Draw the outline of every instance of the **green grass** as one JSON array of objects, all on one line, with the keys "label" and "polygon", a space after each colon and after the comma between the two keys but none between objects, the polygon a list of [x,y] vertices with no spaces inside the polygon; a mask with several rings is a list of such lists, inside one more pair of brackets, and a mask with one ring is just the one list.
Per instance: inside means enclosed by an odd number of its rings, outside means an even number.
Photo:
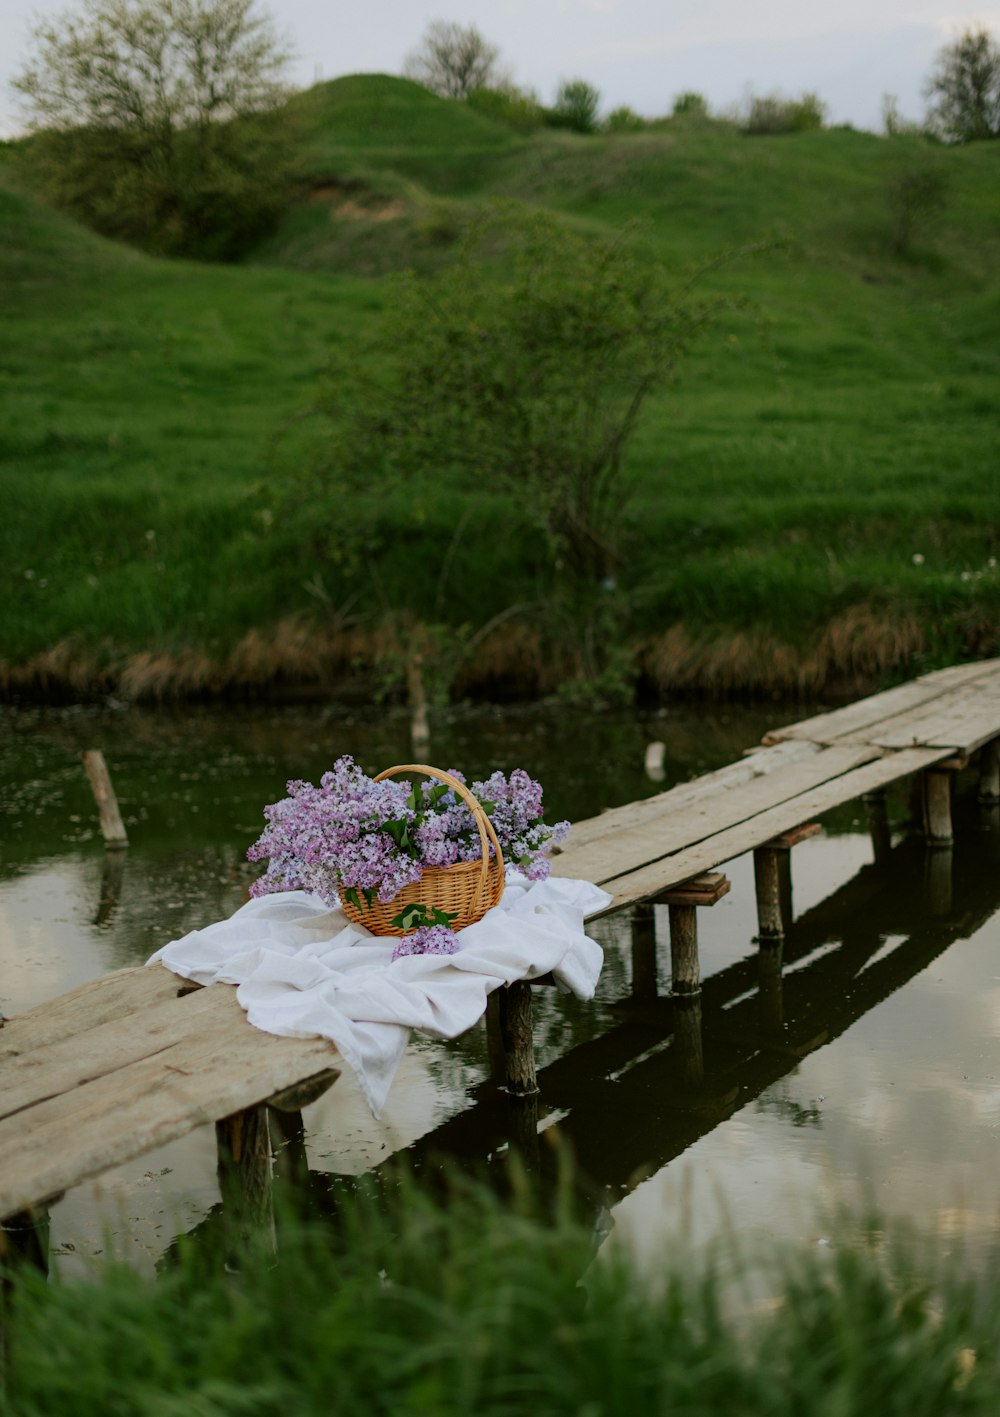
[{"label": "green grass", "polygon": [[999,1334],[995,1274],[984,1285],[924,1253],[895,1251],[876,1228],[857,1225],[826,1251],[803,1247],[769,1259],[749,1286],[705,1260],[678,1255],[647,1285],[621,1260],[593,1254],[593,1233],[565,1218],[543,1224],[525,1203],[510,1210],[469,1187],[456,1188],[446,1204],[433,1204],[408,1187],[388,1210],[362,1197],[343,1203],[336,1231],[284,1226],[278,1264],[249,1258],[238,1276],[224,1274],[218,1254],[184,1241],[177,1264],[150,1282],[113,1263],[84,1281],[24,1285],[10,1322],[7,1394],[0,1401],[5,1417],[81,1417],[268,1414],[415,1414],[490,1417],[680,1413],[690,1417],[868,1417],[954,1417],[995,1412]]},{"label": "green grass", "polygon": [[[650,405],[627,457],[629,501],[622,577],[628,636],[637,644],[681,621],[695,639],[755,631],[804,653],[831,624],[862,611],[917,627],[901,660],[881,665],[887,675],[1000,648],[1000,420],[1000,232],[996,224],[997,144],[943,150],[844,130],[749,139],[722,125],[667,125],[657,131],[590,138],[548,131],[521,136],[476,112],[388,76],[350,76],[302,95],[303,168],[319,191],[298,203],[251,263],[231,268],[156,261],[97,238],[30,198],[0,169],[0,382],[6,413],[0,437],[0,563],[6,607],[0,651],[9,671],[66,642],[112,672],[138,651],[228,653],[249,631],[320,614],[315,588],[334,606],[407,608],[419,616],[479,624],[505,605],[545,594],[536,539],[505,502],[477,500],[448,583],[480,585],[439,605],[441,558],[463,509],[437,485],[434,469],[404,497],[375,493],[375,575],[319,562],[309,536],[313,515],[279,496],[277,469],[294,464],[303,429],[293,420],[313,399],[332,353],[350,358],[369,341],[391,292],[384,277],[402,268],[439,269],[466,223],[495,200],[549,207],[582,231],[609,232],[637,219],[640,252],[683,279],[721,255],[728,258],[699,281],[705,294],[746,295],[747,309],[726,316]],[[948,170],[948,207],[905,260],[892,255],[884,183],[894,163],[931,160]],[[415,585],[390,556],[404,536],[426,547]]]}]

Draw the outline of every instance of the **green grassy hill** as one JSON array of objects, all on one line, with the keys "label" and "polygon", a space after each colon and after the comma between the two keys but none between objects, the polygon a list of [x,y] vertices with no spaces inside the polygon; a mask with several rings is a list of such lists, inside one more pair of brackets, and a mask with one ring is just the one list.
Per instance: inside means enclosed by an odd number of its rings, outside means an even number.
[{"label": "green grassy hill", "polygon": [[[477,581],[476,603],[438,604],[436,571],[415,587],[394,581],[391,556],[358,573],[311,560],[298,518],[274,494],[279,456],[334,352],[348,358],[374,329],[395,269],[438,269],[469,219],[496,201],[548,208],[581,231],[610,232],[638,219],[637,249],[680,279],[726,255],[700,282],[704,291],[747,295],[747,312],[729,316],[682,366],[677,384],[652,403],[627,458],[635,493],[624,587],[631,607],[628,640],[657,688],[811,692],[861,686],[960,656],[1000,652],[1000,433],[1000,227],[996,195],[1000,144],[941,149],[844,130],[750,139],[723,125],[679,126],[593,139],[543,130],[526,136],[400,79],[353,75],[302,94],[304,192],[274,236],[241,268],[157,261],[95,237],[26,195],[0,163],[0,371],[6,412],[0,437],[0,561],[6,594],[0,654],[7,691],[112,688],[135,695],[209,690],[328,674],[384,645],[387,608],[474,625],[538,593],[537,561],[514,509],[494,497],[462,509],[435,488],[433,468],[415,507],[386,499],[376,540],[383,549],[422,537],[433,568],[464,510],[470,512],[457,566]],[[908,258],[893,254],[886,184],[900,167],[931,161],[946,172],[949,193],[941,217],[916,234]],[[551,672],[522,673],[528,627],[508,628],[509,652],[495,642],[481,681],[521,664],[523,687],[551,687]]]}]

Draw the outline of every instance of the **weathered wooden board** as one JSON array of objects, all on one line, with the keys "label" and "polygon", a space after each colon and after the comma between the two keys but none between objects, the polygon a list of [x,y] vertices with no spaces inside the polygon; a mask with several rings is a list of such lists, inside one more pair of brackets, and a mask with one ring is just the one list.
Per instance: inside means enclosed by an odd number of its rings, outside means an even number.
[{"label": "weathered wooden board", "polygon": [[186,981],[160,965],[129,968],[97,978],[55,999],[5,1021],[0,1033],[0,1065],[5,1058],[31,1048],[42,1047],[112,1020],[127,1018],[138,1009],[177,997],[179,991],[191,987]]},{"label": "weathered wooden board", "polygon": [[770,731],[765,735],[764,743],[774,744],[791,739],[796,739],[828,744],[875,729],[877,725],[885,725],[896,716],[931,703],[952,691],[960,694],[979,682],[995,681],[1000,675],[1000,660],[991,660],[969,665],[954,666],[824,714]]},{"label": "weathered wooden board", "polygon": [[607,909],[594,913],[595,918],[639,901],[649,899],[703,871],[711,869],[798,825],[831,809],[899,778],[927,768],[947,756],[947,749],[908,749],[869,762],[849,773],[805,792],[751,819],[644,867],[603,883],[613,898]]},{"label": "weathered wooden board", "polygon": [[951,747],[960,754],[969,754],[998,735],[1000,727],[1000,677],[987,681],[981,681],[954,691],[923,707],[888,722],[869,734],[869,741],[894,749],[912,746]]},{"label": "weathered wooden board", "polygon": [[865,745],[827,748],[720,794],[715,794],[674,813],[612,836],[599,838],[578,849],[569,844],[553,864],[553,875],[585,879],[602,884],[626,871],[633,871],[684,847],[688,847],[738,823],[757,819],[764,812],[830,779],[843,776],[864,763],[880,756],[879,750]]},{"label": "weathered wooden board", "polygon": [[114,1019],[60,1040],[13,1055],[0,1062],[0,1120],[139,1061],[157,1055],[186,1038],[213,1026],[218,1012],[217,1000],[209,989],[201,989],[188,998],[179,999],[176,990],[172,999],[148,1006],[123,1019]]},{"label": "weathered wooden board", "polygon": [[[15,1212],[195,1129],[260,1102],[283,1089],[332,1067],[340,1055],[326,1039],[287,1039],[260,1032],[248,1023],[231,986],[218,985],[174,1001],[179,1015],[193,1008],[201,1025],[150,1057],[143,1057],[0,1120],[0,1216]],[[3,1090],[5,1069],[0,1069],[0,1094]]]},{"label": "weathered wooden board", "polygon": [[684,808],[776,771],[792,763],[808,759],[819,751],[818,745],[805,741],[794,741],[759,749],[751,756],[739,760],[713,772],[650,797],[608,810],[595,817],[575,823],[562,853],[575,850],[593,841],[644,825],[652,820],[671,815]]}]

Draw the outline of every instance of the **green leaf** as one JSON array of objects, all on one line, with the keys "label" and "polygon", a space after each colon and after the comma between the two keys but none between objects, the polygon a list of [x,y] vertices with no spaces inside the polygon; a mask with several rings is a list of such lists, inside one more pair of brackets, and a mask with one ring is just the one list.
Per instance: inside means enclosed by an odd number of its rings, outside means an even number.
[{"label": "green leaf", "polygon": [[361,904],[359,894],[355,887],[350,887],[344,890],[343,895],[344,900],[357,910],[361,910]]}]

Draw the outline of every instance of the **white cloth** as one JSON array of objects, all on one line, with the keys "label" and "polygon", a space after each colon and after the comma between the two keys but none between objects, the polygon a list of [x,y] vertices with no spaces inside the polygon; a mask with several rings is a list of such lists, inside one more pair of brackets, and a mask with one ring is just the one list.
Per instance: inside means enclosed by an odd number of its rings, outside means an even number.
[{"label": "white cloth", "polygon": [[602,948],[584,933],[584,918],[610,902],[609,894],[585,881],[553,878],[533,883],[511,870],[500,902],[481,921],[458,932],[459,951],[451,955],[412,955],[391,961],[396,939],[376,936],[349,922],[343,912],[302,891],[278,893],[251,900],[230,917],[164,946],[149,959],[201,984],[232,982],[250,1023],[266,1032],[293,1037],[322,1036],[331,1039],[356,1073],[372,1112],[378,1117],[413,1028],[447,1039],[461,1035],[483,1015],[488,994],[499,986],[552,973],[558,985],[584,999],[592,998],[603,961]]}]

